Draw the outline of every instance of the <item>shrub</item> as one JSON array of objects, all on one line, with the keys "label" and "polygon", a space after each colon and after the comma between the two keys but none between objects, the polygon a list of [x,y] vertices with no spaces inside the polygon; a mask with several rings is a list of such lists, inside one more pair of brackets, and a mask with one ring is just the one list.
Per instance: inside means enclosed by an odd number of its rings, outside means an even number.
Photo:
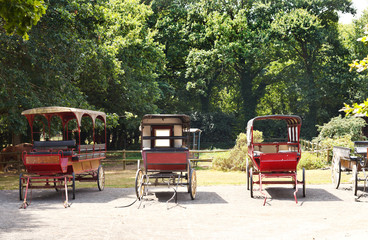
[{"label": "shrub", "polygon": [[[248,150],[247,143],[247,137],[245,133],[240,133],[237,138],[235,146],[228,152],[223,154],[219,154],[215,156],[212,164],[213,168],[217,169],[226,170],[238,170],[245,171],[246,167],[246,159]],[[262,132],[258,131],[254,131],[254,142],[262,142],[263,140],[263,136]]]},{"label": "shrub", "polygon": [[326,163],[327,164],[323,157],[319,156],[316,155],[318,154],[307,152],[303,152],[297,168],[300,169],[304,168],[309,170],[310,169],[319,169],[325,167]]},{"label": "shrub", "polygon": [[333,139],[337,139],[346,135],[350,135],[352,141],[362,140],[366,138],[363,135],[362,130],[366,123],[364,119],[355,117],[343,117],[340,116],[333,118],[327,123],[322,126],[318,126],[318,131],[320,132],[318,136],[315,141],[319,142],[327,138]]}]

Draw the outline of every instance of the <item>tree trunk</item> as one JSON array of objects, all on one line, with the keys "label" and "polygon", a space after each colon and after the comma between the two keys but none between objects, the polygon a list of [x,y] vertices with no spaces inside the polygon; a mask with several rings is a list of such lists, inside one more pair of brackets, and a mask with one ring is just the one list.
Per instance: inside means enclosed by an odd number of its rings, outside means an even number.
[{"label": "tree trunk", "polygon": [[258,96],[253,93],[253,78],[249,73],[245,72],[240,72],[239,74],[241,93],[240,91],[242,102],[242,107],[241,111],[243,118],[243,122],[242,127],[245,128],[247,123],[250,119],[254,118],[256,114],[256,109],[258,98]]}]

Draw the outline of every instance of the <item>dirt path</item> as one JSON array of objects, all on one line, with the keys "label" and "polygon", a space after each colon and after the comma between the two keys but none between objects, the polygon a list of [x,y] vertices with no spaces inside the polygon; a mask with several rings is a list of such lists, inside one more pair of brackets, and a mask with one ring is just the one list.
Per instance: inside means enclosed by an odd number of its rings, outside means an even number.
[{"label": "dirt path", "polygon": [[49,190],[33,191],[33,196],[31,204],[26,210],[17,208],[22,204],[18,199],[18,191],[0,191],[0,239],[153,239],[174,239],[178,238],[199,239],[366,239],[368,235],[368,229],[366,225],[368,217],[368,194],[364,193],[359,199],[353,196],[350,185],[342,185],[338,191],[330,185],[309,185],[307,189],[307,197],[302,199],[300,190],[298,205],[293,199],[293,190],[289,187],[267,187],[267,193],[270,197],[267,201],[266,206],[262,206],[263,198],[259,192],[255,192],[255,199],[250,198],[249,193],[244,186],[223,186],[199,187],[197,198],[193,202],[183,188],[179,188],[178,204],[165,202],[172,196],[172,189],[162,188],[151,188],[151,193],[141,204],[137,203],[127,208],[118,208],[135,200],[134,189],[116,189],[108,188],[101,192],[95,189],[78,189],[76,193],[76,199],[71,201],[71,207],[64,210],[61,193]]}]

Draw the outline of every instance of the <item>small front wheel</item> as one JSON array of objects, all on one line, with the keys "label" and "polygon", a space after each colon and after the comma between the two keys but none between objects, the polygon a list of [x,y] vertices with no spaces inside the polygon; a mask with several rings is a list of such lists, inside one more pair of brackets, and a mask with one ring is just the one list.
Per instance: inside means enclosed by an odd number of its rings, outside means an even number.
[{"label": "small front wheel", "polygon": [[189,178],[189,183],[188,181],[189,188],[189,192],[192,200],[194,200],[196,196],[197,180],[196,176],[196,172],[195,169],[191,169],[190,171]]},{"label": "small front wheel", "polygon": [[99,165],[97,172],[97,180],[98,188],[101,192],[104,188],[105,182],[105,173],[102,165]]}]

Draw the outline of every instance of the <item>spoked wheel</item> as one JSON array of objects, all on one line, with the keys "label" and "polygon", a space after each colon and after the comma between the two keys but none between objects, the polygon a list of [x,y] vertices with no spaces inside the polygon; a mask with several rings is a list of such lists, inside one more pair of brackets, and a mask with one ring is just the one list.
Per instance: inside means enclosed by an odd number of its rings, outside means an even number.
[{"label": "spoked wheel", "polygon": [[302,175],[303,189],[303,197],[307,196],[306,195],[306,189],[305,174],[305,169],[304,167],[302,171]]},{"label": "spoked wheel", "polygon": [[249,184],[250,186],[249,181],[249,176],[250,178],[249,173],[249,165],[248,158],[246,158],[246,167],[247,181],[247,190],[249,190]]},{"label": "spoked wheel", "polygon": [[105,173],[102,165],[99,165],[97,172],[97,180],[98,188],[101,192],[104,188],[105,182]]},{"label": "spoked wheel", "polygon": [[72,177],[72,199],[75,199],[75,174],[73,171],[72,175],[73,179]]},{"label": "spoked wheel", "polygon": [[144,175],[143,170],[139,169],[138,169],[136,173],[135,182],[135,189],[137,198],[140,200],[143,198],[145,191],[145,183],[146,175]]},{"label": "spoked wheel", "polygon": [[332,181],[336,189],[338,189],[340,183],[341,175],[341,163],[340,159],[338,159],[335,155],[332,160],[332,164],[331,168],[332,172]]},{"label": "spoked wheel", "polygon": [[194,200],[196,196],[197,181],[196,177],[196,173],[195,169],[191,169],[190,171],[188,184],[189,188],[189,192],[192,200]]},{"label": "spoked wheel", "polygon": [[250,189],[250,195],[252,199],[253,197],[253,170],[254,169],[250,168],[249,173],[250,187],[249,185]]},{"label": "spoked wheel", "polygon": [[358,175],[357,164],[355,164],[357,163],[353,164],[352,171],[353,182],[352,180],[353,190],[354,196],[357,196],[358,184]]},{"label": "spoked wheel", "polygon": [[23,178],[23,174],[21,173],[19,177],[19,197],[20,201],[23,201],[24,197],[24,191]]}]

